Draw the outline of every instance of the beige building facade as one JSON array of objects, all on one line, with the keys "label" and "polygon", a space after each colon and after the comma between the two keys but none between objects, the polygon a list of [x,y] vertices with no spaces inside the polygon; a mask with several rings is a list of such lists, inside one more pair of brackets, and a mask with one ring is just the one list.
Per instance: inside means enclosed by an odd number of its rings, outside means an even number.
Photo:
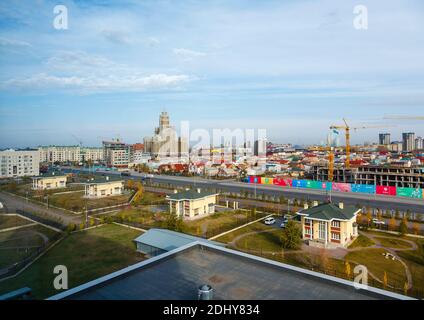
[{"label": "beige building facade", "polygon": [[301,216],[302,237],[309,245],[318,247],[331,248],[346,247],[358,237],[358,227],[356,221],[357,215],[361,210],[351,206],[345,207],[342,202],[337,206],[331,203],[325,203],[320,205],[316,205],[311,208],[306,208],[297,213]]},{"label": "beige building facade", "polygon": [[51,172],[52,173],[48,173],[38,176],[32,178],[32,189],[35,190],[44,190],[53,189],[66,188],[67,179],[66,175],[61,173]]},{"label": "beige building facade", "polygon": [[86,198],[102,198],[112,196],[118,196],[124,194],[124,181],[120,179],[113,179],[107,176],[105,177],[99,177],[93,178],[83,183],[84,187],[85,195]]},{"label": "beige building facade", "polygon": [[168,196],[169,204],[169,209],[171,214],[175,214],[179,217],[190,220],[200,218],[215,213],[215,207],[217,203],[217,198],[218,194],[216,193],[200,190],[202,189],[197,189],[193,190],[187,190],[183,192],[173,194]]}]

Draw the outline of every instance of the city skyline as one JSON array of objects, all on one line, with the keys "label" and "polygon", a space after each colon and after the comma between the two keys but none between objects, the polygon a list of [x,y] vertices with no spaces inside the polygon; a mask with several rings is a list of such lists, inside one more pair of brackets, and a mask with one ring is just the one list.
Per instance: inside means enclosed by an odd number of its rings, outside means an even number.
[{"label": "city skyline", "polygon": [[119,135],[128,142],[140,141],[151,132],[160,111],[167,109],[177,127],[181,121],[190,121],[193,128],[267,129],[269,141],[298,144],[318,144],[325,142],[329,125],[341,123],[345,117],[355,125],[396,125],[396,128],[359,130],[352,137],[352,142],[377,141],[380,130],[390,131],[394,140],[401,140],[402,131],[411,131],[423,136],[424,121],[382,120],[386,114],[419,115],[424,104],[422,90],[424,78],[423,44],[418,41],[423,24],[423,4],[418,1],[363,1],[369,12],[369,30],[355,30],[352,25],[354,1],[341,1],[328,0],[316,5],[307,1],[271,1],[267,2],[234,0],[229,2],[213,1],[206,4],[198,1],[183,1],[172,5],[167,1],[154,1],[115,3],[68,1],[62,2],[68,9],[69,29],[57,31],[53,26],[55,2],[17,3],[13,11],[7,4],[0,4],[0,15],[4,18],[0,26],[0,148],[56,144],[67,145],[76,143],[74,136],[81,138],[85,145],[100,145],[101,140]]}]

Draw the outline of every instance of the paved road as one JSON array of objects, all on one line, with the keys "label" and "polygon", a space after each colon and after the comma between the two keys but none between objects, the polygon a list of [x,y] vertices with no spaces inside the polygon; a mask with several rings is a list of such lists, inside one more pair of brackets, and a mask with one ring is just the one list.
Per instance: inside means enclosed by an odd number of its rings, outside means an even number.
[{"label": "paved road", "polygon": [[[177,186],[189,186],[221,189],[230,192],[248,191],[252,193],[280,196],[290,199],[297,199],[325,201],[330,196],[326,191],[305,189],[285,188],[274,186],[254,185],[231,180],[223,181],[211,180],[197,177],[193,178],[185,177],[178,177],[162,175],[153,175],[150,181],[160,183],[168,183]],[[411,199],[379,195],[371,195],[355,193],[351,193],[331,192],[331,198],[333,202],[343,202],[348,205],[355,205],[360,204],[361,206],[393,210],[397,209],[401,211],[411,210],[411,212],[424,214],[424,200],[420,199]],[[135,179],[142,178],[143,174],[133,172],[131,177],[123,177],[126,179]],[[66,172],[72,171],[76,173],[83,171],[87,172],[89,170],[80,168],[76,169],[62,168]],[[119,175],[121,173],[109,171],[101,172],[100,170],[97,174]]]},{"label": "paved road", "polygon": [[40,205],[34,203],[17,196],[13,196],[3,192],[0,192],[0,202],[2,202],[5,207],[5,212],[9,212],[13,213],[17,210],[21,210],[31,212],[37,212],[44,213],[49,216],[55,217],[56,219],[61,218],[65,225],[70,223],[74,223],[78,224],[81,223],[81,216],[74,215],[65,213],[59,210],[51,208],[47,208],[46,206]]}]

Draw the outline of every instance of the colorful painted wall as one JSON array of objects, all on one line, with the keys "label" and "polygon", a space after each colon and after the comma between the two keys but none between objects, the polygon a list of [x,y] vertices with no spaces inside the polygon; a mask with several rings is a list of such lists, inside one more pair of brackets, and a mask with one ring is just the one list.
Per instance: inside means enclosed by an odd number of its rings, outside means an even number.
[{"label": "colorful painted wall", "polygon": [[249,176],[245,181],[254,184],[273,185],[290,188],[300,188],[320,190],[343,192],[363,193],[368,194],[375,194],[393,196],[404,197],[418,199],[424,199],[424,190],[417,188],[409,188],[386,186],[373,185],[357,184],[341,183],[317,181],[300,179],[278,178],[269,178],[265,177]]}]

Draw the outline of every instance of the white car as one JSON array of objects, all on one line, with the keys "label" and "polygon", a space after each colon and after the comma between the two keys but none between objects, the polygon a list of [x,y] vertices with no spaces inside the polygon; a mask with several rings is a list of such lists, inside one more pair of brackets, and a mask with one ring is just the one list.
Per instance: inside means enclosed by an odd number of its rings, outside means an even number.
[{"label": "white car", "polygon": [[264,223],[267,225],[272,225],[276,223],[276,220],[273,218],[268,218],[264,220]]},{"label": "white car", "polygon": [[386,224],[385,221],[382,221],[377,219],[373,219],[372,222],[377,225],[385,225]]}]

